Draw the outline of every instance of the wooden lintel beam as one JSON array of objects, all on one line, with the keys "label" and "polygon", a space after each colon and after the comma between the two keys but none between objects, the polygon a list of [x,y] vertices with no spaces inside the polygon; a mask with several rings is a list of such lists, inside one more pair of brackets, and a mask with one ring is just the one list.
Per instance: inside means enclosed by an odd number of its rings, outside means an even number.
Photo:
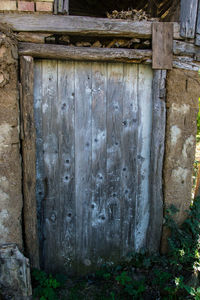
[{"label": "wooden lintel beam", "polygon": [[[27,31],[38,32],[47,32],[60,34],[63,33],[77,35],[104,36],[115,36],[128,37],[151,38],[152,32],[152,22],[144,21],[138,22],[140,21],[135,22],[128,20],[100,18],[73,16],[42,15],[31,15],[7,14],[9,15],[0,14],[0,18],[2,23],[6,23],[11,26],[14,31],[21,32]],[[174,39],[180,39],[180,28],[178,23],[174,23]]]},{"label": "wooden lintel beam", "polygon": [[[105,48],[95,48],[73,47],[65,46],[61,45],[25,43],[19,43],[19,56],[32,56],[33,58],[56,59],[96,61],[122,62],[131,63],[139,63],[152,64],[152,50],[125,49]],[[198,48],[193,45],[190,46],[186,43],[179,43],[178,41],[174,41],[173,50],[174,55],[173,58],[173,67],[178,68],[198,71],[200,67],[200,63],[194,60],[195,52],[193,56],[192,54],[194,49]],[[187,56],[183,56],[184,53],[182,52],[185,47]]]},{"label": "wooden lintel beam", "polygon": [[23,43],[19,43],[19,55],[31,56],[37,58],[58,59],[77,60],[82,61],[80,60],[97,61],[112,61],[136,63],[142,63],[147,61],[151,59],[152,54],[151,50],[124,49],[108,48],[92,48],[78,47],[74,47],[59,45],[45,44]]}]

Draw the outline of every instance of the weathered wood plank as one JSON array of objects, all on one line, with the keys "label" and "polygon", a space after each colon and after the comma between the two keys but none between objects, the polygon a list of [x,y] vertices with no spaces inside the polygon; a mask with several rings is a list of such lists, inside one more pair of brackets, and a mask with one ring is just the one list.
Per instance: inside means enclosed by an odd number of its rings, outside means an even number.
[{"label": "weathered wood plank", "polygon": [[108,64],[107,79],[108,84],[107,95],[107,202],[108,224],[106,236],[107,242],[107,253],[109,253],[110,259],[116,261],[120,256],[121,244],[120,240],[121,232],[121,224],[120,220],[121,214],[121,190],[120,186],[121,176],[121,134],[123,123],[123,64]]},{"label": "weathered wood plank", "polygon": [[58,0],[58,13],[63,13],[63,10],[64,0]]},{"label": "weathered wood plank", "polygon": [[149,189],[149,185],[150,167],[149,169],[150,155],[151,136],[152,128],[152,81],[153,75],[150,66],[142,65],[138,66],[139,70],[138,77],[138,113],[138,133],[137,154],[137,158],[138,182],[137,186],[136,209],[135,214],[136,218],[135,227],[135,250],[138,251],[146,247],[147,240],[147,233],[150,216],[150,206]]},{"label": "weathered wood plank", "polygon": [[57,14],[58,12],[58,0],[54,0],[54,14]]},{"label": "weathered wood plank", "polygon": [[200,5],[198,5],[197,17],[196,30],[196,45],[199,46],[200,46]]},{"label": "weathered wood plank", "polygon": [[200,56],[200,48],[196,46],[192,43],[189,43],[181,41],[174,40],[173,43],[173,51],[174,55],[181,55],[186,56],[184,55],[190,56],[195,58],[195,56]]},{"label": "weathered wood plank", "polygon": [[[42,241],[43,255],[46,261],[44,266],[47,271],[70,271],[70,267],[81,273],[105,261],[114,261],[134,250],[138,251],[144,247],[150,250],[157,249],[160,237],[160,215],[155,215],[161,208],[160,187],[164,138],[161,133],[164,127],[160,126],[164,112],[161,99],[163,97],[164,81],[155,76],[154,81],[159,80],[159,88],[155,89],[154,96],[152,104],[152,82],[153,74],[150,66],[141,65],[74,62],[52,61],[36,61],[35,100],[35,120],[40,128],[37,135],[41,160],[42,170],[39,178],[44,178],[44,187],[38,185],[38,192],[43,202],[41,209],[43,213],[44,236],[46,240]],[[149,242],[149,236],[156,237],[157,241]],[[157,138],[159,146],[154,149]]]},{"label": "weathered wood plank", "polygon": [[37,220],[38,228],[39,244],[40,256],[41,266],[42,268],[43,254],[43,242],[44,238],[43,234],[44,214],[44,203],[46,195],[45,194],[45,179],[44,170],[43,147],[43,130],[42,107],[42,60],[38,60],[34,62],[34,115],[36,131],[36,188],[37,210]]},{"label": "weathered wood plank", "polygon": [[174,68],[178,68],[188,70],[198,71],[200,68],[200,63],[196,61],[194,61],[194,59],[190,57],[182,56],[175,56],[173,62],[173,66]]},{"label": "weathered wood plank", "polygon": [[198,46],[200,46],[200,34],[196,33],[195,45]]},{"label": "weathered wood plank", "polygon": [[135,218],[136,209],[135,211],[136,202],[137,194],[136,196],[138,182],[137,177],[138,172],[137,167],[137,153],[138,131],[138,99],[137,95],[138,91],[138,65],[132,65],[124,64],[123,78],[123,119],[121,131],[121,147],[122,151],[121,160],[121,239],[121,255],[124,256],[133,251],[135,242],[134,240]]},{"label": "weathered wood plank", "polygon": [[41,44],[19,43],[19,55],[27,55],[39,58],[62,59],[84,61],[82,60],[97,61],[115,61],[135,63],[139,63],[144,62],[150,58],[152,53],[151,50],[142,50],[128,49],[98,48],[73,47],[67,46],[57,45]]},{"label": "weathered wood plank", "polygon": [[16,33],[15,35],[18,41],[20,42],[37,43],[43,44],[45,43],[45,39],[50,36],[52,35],[48,33],[43,33],[27,32],[19,32],[21,33]]},{"label": "weathered wood plank", "polygon": [[[151,60],[152,50],[135,50],[121,49],[114,49],[88,48],[80,47],[74,48],[66,46],[54,45],[47,45],[24,43],[19,43],[19,55],[30,55],[37,58],[49,58],[54,59],[58,57],[61,59],[78,60],[101,61],[111,61],[115,62],[120,60],[120,61],[133,64],[133,61],[138,64],[142,61],[147,64],[151,64]],[[193,44],[179,41],[173,41],[173,51],[175,55],[184,55],[193,56],[195,60],[199,58],[199,48],[194,46]],[[173,67],[179,58],[174,56],[173,59]],[[190,62],[191,58],[186,56],[184,60]]]},{"label": "weathered wood plank", "polygon": [[[31,43],[23,43],[19,42],[19,55],[22,56],[26,55],[36,57],[34,58],[64,59],[71,60],[108,61],[119,61],[133,64],[133,63],[151,63],[152,52],[151,50],[127,49],[105,48],[104,49],[100,48],[73,47],[60,45],[39,44]],[[183,41],[173,40],[173,54],[176,55],[199,56],[200,48],[191,43]]]},{"label": "weathered wood plank", "polygon": [[153,95],[152,124],[151,147],[150,168],[151,172],[150,181],[150,217],[148,229],[148,240],[147,247],[150,252],[154,252],[159,251],[163,220],[163,201],[162,180],[163,162],[164,148],[165,134],[166,112],[165,96],[166,92],[165,83],[166,75],[166,71],[162,71],[154,71],[153,84]]},{"label": "weathered wood plank", "polygon": [[63,13],[69,14],[69,0],[64,0],[63,11]]},{"label": "weathered wood plank", "polygon": [[61,249],[59,247],[59,236],[57,232],[60,214],[59,207],[60,194],[59,185],[59,138],[58,131],[59,133],[58,122],[58,108],[57,99],[58,95],[57,88],[57,61],[44,60],[42,64],[42,107],[43,137],[43,153],[37,155],[42,155],[44,160],[44,176],[43,180],[45,193],[43,201],[43,233],[44,237],[43,244],[43,255],[44,269],[48,272],[53,272],[57,266],[57,262],[59,262],[60,253]]},{"label": "weathered wood plank", "polygon": [[34,121],[34,113],[33,104],[34,100],[33,89],[34,72],[33,59],[32,57],[25,56],[20,58],[20,76],[22,89],[22,93],[20,101],[21,102],[23,129],[22,151],[23,167],[23,185],[24,207],[23,211],[25,236],[25,247],[27,255],[30,260],[31,266],[38,268],[39,266],[39,250],[37,228],[37,218],[36,203],[35,190],[36,182],[35,159],[36,152],[35,145],[35,139],[36,137]]},{"label": "weathered wood plank", "polygon": [[195,31],[197,15],[198,0],[181,0],[181,13],[180,20],[181,24],[180,35],[185,38],[194,38],[195,36]]},{"label": "weathered wood plank", "polygon": [[92,108],[91,104],[92,96],[91,63],[80,63],[76,62],[75,65],[75,133],[75,183],[76,205],[76,248],[77,270],[81,273],[81,269],[91,266],[91,262],[89,252],[91,248],[91,207],[92,203],[91,184],[91,172],[92,164],[91,166],[92,144]]},{"label": "weathered wood plank", "polygon": [[75,150],[74,146],[75,140],[74,113],[74,105],[75,87],[74,83],[75,77],[75,69],[74,62],[58,61],[58,112],[59,120],[58,122],[59,126],[57,131],[59,147],[59,189],[60,195],[59,204],[57,204],[57,209],[60,213],[57,231],[59,234],[60,262],[57,261],[57,267],[60,263],[60,269],[65,271],[67,273],[71,272],[74,268],[75,254],[75,223],[76,214],[75,201],[75,179],[74,175],[75,171]]},{"label": "weathered wood plank", "polygon": [[171,23],[153,23],[152,26],[152,48],[153,52],[152,57],[152,68],[155,69],[172,69],[173,51],[173,24]]},{"label": "weathered wood plank", "polygon": [[102,264],[102,258],[106,257],[107,253],[105,248],[108,223],[107,212],[107,198],[106,189],[107,185],[106,180],[107,179],[106,172],[106,163],[107,157],[106,153],[107,149],[106,144],[107,139],[106,120],[107,117],[106,112],[106,104],[107,74],[107,67],[105,63],[93,63],[92,66],[92,171],[92,192],[91,215],[91,248],[90,250],[92,259],[94,264]]},{"label": "weathered wood plank", "polygon": [[[14,31],[50,32],[55,33],[63,33],[84,35],[103,36],[112,36],[133,37],[150,38],[152,34],[151,25],[152,27],[152,22],[146,22],[148,21],[140,22],[133,22],[129,20],[123,20],[100,18],[87,17],[77,16],[35,15],[29,15],[9,14],[5,15],[0,13],[1,22],[6,23],[12,27]],[[179,34],[179,23],[174,23],[174,38],[179,39],[181,38]]]}]

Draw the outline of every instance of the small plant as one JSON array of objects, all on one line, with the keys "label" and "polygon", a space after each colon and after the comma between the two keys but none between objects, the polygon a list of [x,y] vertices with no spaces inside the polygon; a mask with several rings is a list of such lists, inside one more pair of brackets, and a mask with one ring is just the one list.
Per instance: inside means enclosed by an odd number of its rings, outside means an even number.
[{"label": "small plant", "polygon": [[40,300],[54,300],[58,299],[56,290],[60,287],[61,287],[61,282],[59,282],[55,277],[54,279],[52,275],[49,275],[49,276],[43,271],[35,269],[32,273],[33,278],[35,281],[37,286],[35,287],[34,292],[34,297],[39,297]]},{"label": "small plant", "polygon": [[146,288],[145,287],[145,281],[143,280],[139,281],[133,281],[131,277],[130,277],[126,271],[123,272],[115,278],[118,283],[124,287],[124,290],[128,295],[133,296],[133,299],[141,299],[142,295],[144,292]]}]

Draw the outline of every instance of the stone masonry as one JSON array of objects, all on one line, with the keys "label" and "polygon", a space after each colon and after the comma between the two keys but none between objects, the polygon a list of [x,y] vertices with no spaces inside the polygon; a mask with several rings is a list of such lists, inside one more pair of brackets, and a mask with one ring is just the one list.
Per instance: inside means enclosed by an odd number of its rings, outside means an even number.
[{"label": "stone masonry", "polygon": [[[178,208],[179,210],[175,217],[176,222],[180,225],[186,217],[191,202],[191,198],[193,165],[195,156],[196,136],[196,124],[198,109],[198,99],[200,95],[200,79],[198,72],[176,69],[174,69],[168,72],[167,81],[167,97],[166,101],[167,109],[166,139],[165,150],[165,157],[163,173],[164,187],[164,202],[165,208],[169,207],[172,204]],[[162,239],[162,252],[166,252],[167,248],[167,238],[169,234],[168,230],[164,227]]]},{"label": "stone masonry", "polygon": [[2,25],[0,25],[0,108],[1,106],[0,113],[0,244],[9,243],[16,243],[21,250],[23,246],[22,239],[22,203],[21,180],[21,163],[20,154],[19,131],[19,108],[18,101],[19,103],[18,80],[18,56],[17,43],[10,32]]}]

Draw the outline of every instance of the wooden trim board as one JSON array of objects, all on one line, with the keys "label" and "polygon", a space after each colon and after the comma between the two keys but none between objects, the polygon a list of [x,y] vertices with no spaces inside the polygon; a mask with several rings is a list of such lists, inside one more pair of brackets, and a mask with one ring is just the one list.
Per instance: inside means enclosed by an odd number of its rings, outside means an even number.
[{"label": "wooden trim board", "polygon": [[173,61],[173,24],[171,23],[164,22],[160,23],[153,23],[152,26],[152,49],[153,53],[152,58],[152,68],[155,69],[162,69],[160,70],[172,69]]}]

